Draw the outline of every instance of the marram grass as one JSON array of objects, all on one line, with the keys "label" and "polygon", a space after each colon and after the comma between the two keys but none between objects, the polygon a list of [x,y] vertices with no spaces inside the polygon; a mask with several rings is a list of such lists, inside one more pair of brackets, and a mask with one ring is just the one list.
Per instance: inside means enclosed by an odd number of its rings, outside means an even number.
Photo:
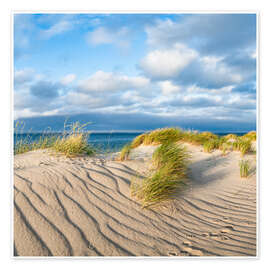
[{"label": "marram grass", "polygon": [[131,146],[131,148],[135,148],[139,146],[144,143],[145,137],[149,134],[142,134],[138,136],[132,141]]},{"label": "marram grass", "polygon": [[203,145],[204,152],[211,153],[215,148],[215,144],[214,140],[210,140],[206,141]]},{"label": "marram grass", "polygon": [[[19,154],[39,149],[45,149],[47,148],[55,150],[55,151],[63,154],[68,157],[74,157],[81,154],[92,155],[95,153],[95,149],[87,143],[88,137],[88,133],[83,132],[83,129],[87,124],[82,125],[78,122],[69,125],[70,128],[67,132],[65,123],[64,130],[64,134],[57,136],[49,136],[45,133],[40,137],[38,141],[31,142],[30,138],[23,139],[19,140],[16,140],[16,144],[14,148],[14,153]],[[16,127],[20,125],[16,123]]]},{"label": "marram grass", "polygon": [[131,184],[131,195],[137,198],[141,203],[143,208],[156,206],[166,202],[173,199],[177,191],[186,184],[187,178],[187,165],[189,161],[189,155],[184,147],[171,142],[162,144],[159,148],[157,148],[153,155],[152,162],[154,171],[151,176],[147,177],[142,180],[138,181],[137,179],[134,179]]},{"label": "marram grass", "polygon": [[148,145],[152,145],[152,144],[156,145],[170,142],[174,142],[179,141],[179,140],[181,137],[181,130],[177,128],[165,128],[161,129],[158,129],[153,131],[149,133],[146,133],[143,142],[143,144]]},{"label": "marram grass", "polygon": [[251,140],[249,141],[256,141],[256,131],[251,131],[246,134],[241,137]]},{"label": "marram grass", "polygon": [[131,146],[130,144],[126,144],[122,149],[119,156],[119,160],[122,161],[127,160],[131,150]]},{"label": "marram grass", "polygon": [[[173,142],[186,142],[195,145],[199,145],[203,146],[205,152],[211,152],[216,149],[218,149],[224,152],[229,149],[229,145],[231,144],[234,151],[240,151],[242,156],[251,151],[251,142],[256,139],[256,132],[254,131],[248,133],[240,137],[234,134],[229,134],[225,136],[219,136],[210,132],[205,132],[199,133],[195,131],[185,131],[178,128],[162,128],[164,129],[159,129],[146,133],[140,135],[135,138],[131,143],[131,148],[135,148],[141,145],[159,145],[164,143]],[[224,146],[226,149],[223,151]]]},{"label": "marram grass", "polygon": [[246,139],[240,138],[236,138],[238,139],[234,141],[232,145],[233,145],[233,150],[236,151],[240,151],[242,156],[243,156],[250,151],[251,151],[251,141]]},{"label": "marram grass", "polygon": [[250,165],[249,160],[240,160],[239,162],[240,172],[240,176],[241,178],[245,178],[248,177],[250,169]]},{"label": "marram grass", "polygon": [[14,154],[20,154],[40,149],[44,149],[52,147],[52,146],[58,137],[54,136],[48,135],[49,129],[48,131],[44,131],[38,140],[39,141],[31,141],[31,137],[30,134],[29,134],[23,138],[20,139],[18,138],[19,134],[23,134],[24,129],[25,125],[23,121],[17,121],[14,130],[15,137]]}]

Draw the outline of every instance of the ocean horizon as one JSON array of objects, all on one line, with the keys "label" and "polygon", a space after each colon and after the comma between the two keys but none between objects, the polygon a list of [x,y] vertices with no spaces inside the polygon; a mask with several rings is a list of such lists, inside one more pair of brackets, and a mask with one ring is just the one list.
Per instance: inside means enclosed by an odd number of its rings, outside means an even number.
[{"label": "ocean horizon", "polygon": [[[94,146],[94,147],[103,151],[105,150],[109,152],[113,152],[120,151],[123,146],[131,142],[135,137],[149,131],[135,131],[137,132],[131,131],[112,131],[108,132],[104,131],[84,131],[89,134],[88,139],[88,143]],[[65,134],[62,132],[55,131],[51,132],[28,132],[14,133],[14,148],[17,142],[21,140],[28,143],[32,143],[39,140],[42,137],[46,136],[51,137]],[[223,136],[232,133],[238,136],[242,136],[248,132],[234,132],[228,131],[230,132],[216,132],[215,134],[219,136]]]}]

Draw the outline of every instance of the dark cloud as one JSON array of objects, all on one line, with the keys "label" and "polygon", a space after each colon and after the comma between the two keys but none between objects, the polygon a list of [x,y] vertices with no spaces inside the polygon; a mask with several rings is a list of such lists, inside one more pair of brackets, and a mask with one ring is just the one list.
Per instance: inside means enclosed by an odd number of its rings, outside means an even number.
[{"label": "dark cloud", "polygon": [[[176,82],[186,86],[189,85],[197,85],[198,87],[212,89],[217,89],[228,86],[233,85],[237,83],[237,79],[235,77],[235,73],[230,68],[226,66],[227,70],[226,73],[223,68],[218,66],[223,64],[222,62],[217,64],[217,67],[215,67],[208,69],[203,62],[199,61],[194,61],[188,66],[176,77],[174,79]],[[237,75],[241,76],[240,74]]]},{"label": "dark cloud", "polygon": [[64,122],[67,118],[69,123],[70,122],[80,121],[81,123],[92,122],[92,124],[88,126],[88,130],[149,130],[163,127],[174,126],[178,126],[185,129],[206,130],[217,132],[244,132],[256,129],[256,115],[248,118],[232,119],[221,119],[198,117],[174,116],[166,117],[141,113],[131,114],[124,114],[116,113],[112,114],[96,113],[90,113],[88,114],[68,115],[25,118],[19,119],[24,121],[26,130],[38,131],[42,131],[50,127],[54,130],[59,131],[63,130]]},{"label": "dark cloud", "polygon": [[249,47],[256,48],[256,14],[212,14],[210,15],[203,15],[196,17],[193,25],[190,30],[191,30],[192,35],[197,35],[202,38],[205,42],[198,46],[201,52],[207,54],[214,54],[214,53],[219,55],[231,53],[232,50],[239,51],[243,48]]},{"label": "dark cloud", "polygon": [[58,83],[54,83],[47,81],[39,81],[30,87],[30,93],[34,96],[39,97],[37,98],[52,99],[58,97],[59,95],[58,91],[59,91],[60,86]]},{"label": "dark cloud", "polygon": [[149,43],[157,46],[159,45],[168,46],[177,42],[188,43],[190,47],[194,48],[202,54],[209,55],[225,55],[230,54],[234,51],[240,51],[244,48],[256,48],[256,14],[195,14],[193,15],[186,15],[178,21],[172,21],[172,23],[161,21],[156,25],[147,29]]},{"label": "dark cloud", "polygon": [[245,82],[241,84],[239,84],[235,87],[232,90],[233,93],[251,94],[255,94],[255,98],[256,96],[256,82],[254,81],[250,81],[252,82]]}]

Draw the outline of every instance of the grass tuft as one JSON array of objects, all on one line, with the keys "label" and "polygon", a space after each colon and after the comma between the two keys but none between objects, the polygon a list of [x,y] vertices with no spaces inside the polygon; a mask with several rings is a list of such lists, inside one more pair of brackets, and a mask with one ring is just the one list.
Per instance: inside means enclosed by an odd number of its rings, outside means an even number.
[{"label": "grass tuft", "polygon": [[131,144],[126,144],[122,149],[120,153],[119,160],[122,161],[127,160],[130,153],[132,146],[131,148]]},{"label": "grass tuft", "polygon": [[239,138],[232,144],[233,146],[233,150],[238,151],[240,151],[242,155],[243,156],[250,151],[251,151],[251,141],[246,139],[240,138]]},{"label": "grass tuft", "polygon": [[31,139],[30,133],[26,136],[23,138],[19,139],[19,134],[23,134],[24,126],[25,128],[25,123],[21,121],[17,121],[14,129],[14,133],[15,137],[14,154],[21,154],[39,149],[44,149],[52,147],[52,146],[55,142],[57,138],[54,136],[48,135],[48,131],[44,131],[38,140],[33,142]]},{"label": "grass tuft", "polygon": [[185,148],[170,142],[163,144],[158,148],[156,150],[153,155],[152,162],[154,170],[153,174],[139,182],[135,180],[132,181],[131,188],[131,194],[141,201],[143,208],[157,205],[173,199],[175,194],[177,190],[185,185],[186,181],[187,165],[190,157]]},{"label": "grass tuft", "polygon": [[210,141],[206,141],[203,145],[204,152],[211,153],[215,148],[215,141],[213,140],[208,140]]},{"label": "grass tuft", "polygon": [[239,162],[240,172],[240,176],[241,178],[245,178],[248,177],[250,169],[250,164],[249,160],[240,160]]},{"label": "grass tuft", "polygon": [[218,139],[218,136],[214,134],[211,132],[203,132],[198,134],[200,135],[200,136],[206,139],[215,139],[213,140]]},{"label": "grass tuft", "polygon": [[[47,134],[49,133],[44,132],[38,141],[31,141],[30,135],[24,139],[18,140],[17,138],[18,134],[23,130],[24,124],[17,122],[15,127],[16,143],[14,150],[14,154],[19,154],[39,149],[44,149],[49,148],[55,150],[55,151],[63,154],[68,157],[73,157],[81,154],[92,155],[95,153],[95,149],[87,143],[89,134],[83,131],[84,127],[89,124],[87,123],[82,125],[78,122],[68,125],[64,124],[64,134],[57,136],[51,136]],[[69,127],[69,130],[66,130],[66,127]]]},{"label": "grass tuft", "polygon": [[54,144],[52,145],[52,149],[63,154],[68,157],[73,157],[82,154],[93,155],[95,152],[94,148],[89,145],[87,141],[88,141],[88,133],[83,132],[83,128],[89,123],[81,125],[79,122],[76,122],[69,125],[70,129],[69,131],[64,131],[64,136],[62,137],[59,136],[56,140]]},{"label": "grass tuft", "polygon": [[148,135],[146,134],[142,134],[138,136],[132,141],[131,146],[131,148],[135,148],[141,145],[141,143],[142,145],[144,141],[146,136]]},{"label": "grass tuft", "polygon": [[161,128],[163,129],[158,129],[150,132],[148,133],[142,134],[138,136],[133,140],[131,144],[131,148],[135,148],[141,145],[141,144],[148,145],[157,145],[170,142],[175,142],[179,141],[182,137],[182,133],[180,129],[176,128]]},{"label": "grass tuft", "polygon": [[256,141],[256,131],[251,131],[246,134],[242,136],[242,137],[247,139],[251,141]]},{"label": "grass tuft", "polygon": [[236,140],[237,139],[237,135],[235,134],[226,134],[228,135],[224,136],[227,140]]}]

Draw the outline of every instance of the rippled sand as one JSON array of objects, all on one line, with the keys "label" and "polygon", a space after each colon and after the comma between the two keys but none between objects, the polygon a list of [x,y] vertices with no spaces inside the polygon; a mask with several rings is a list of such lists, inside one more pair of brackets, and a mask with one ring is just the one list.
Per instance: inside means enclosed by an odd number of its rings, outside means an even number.
[{"label": "rippled sand", "polygon": [[[21,256],[256,256],[256,174],[246,179],[240,179],[238,163],[241,154],[233,152],[224,157],[219,150],[211,154],[203,153],[200,147],[187,146],[194,156],[190,167],[188,188],[178,196],[177,200],[166,208],[151,210],[141,209],[140,204],[130,197],[130,182],[132,178],[147,172],[148,163],[140,158],[124,162],[110,161],[98,158],[82,157],[71,159],[49,155],[47,151],[41,150],[15,156],[14,161],[14,256]],[[255,165],[255,156],[248,156]]]}]

